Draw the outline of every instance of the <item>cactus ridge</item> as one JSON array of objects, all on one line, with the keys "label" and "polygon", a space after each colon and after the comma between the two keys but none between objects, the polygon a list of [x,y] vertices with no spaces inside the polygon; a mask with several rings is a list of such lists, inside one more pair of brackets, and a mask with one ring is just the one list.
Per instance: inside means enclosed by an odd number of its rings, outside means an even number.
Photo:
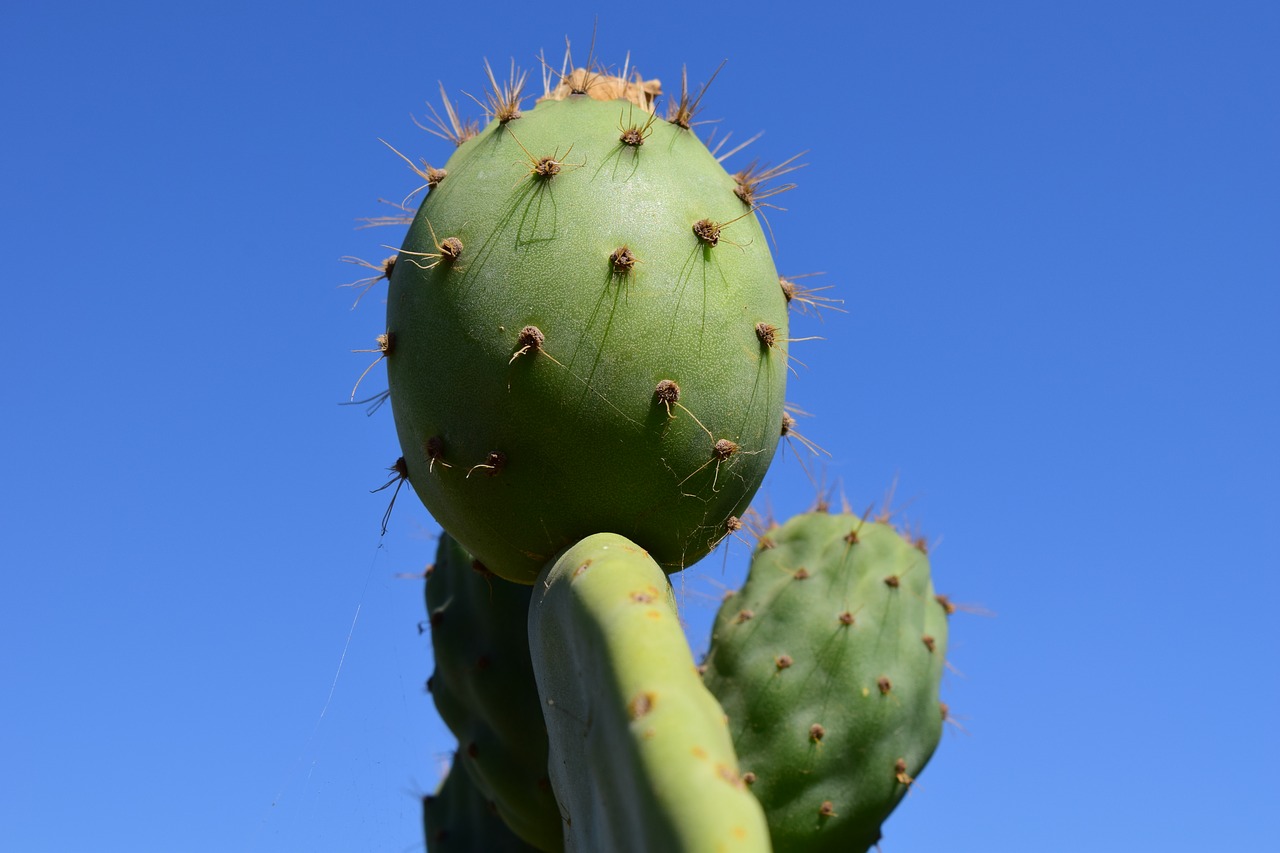
[{"label": "cactus ridge", "polygon": [[886,523],[866,521],[854,515],[812,512],[770,530],[757,546],[744,587],[726,598],[716,618],[710,650],[704,664],[705,682],[728,714],[737,754],[768,817],[775,851],[863,851],[878,842],[881,824],[912,785],[939,742],[945,712],[938,697],[947,643],[947,611],[934,595],[927,555]]},{"label": "cactus ridge", "polygon": [[529,652],[526,626],[531,587],[507,582],[489,572],[447,533],[441,533],[435,564],[428,573],[425,596],[436,668],[428,684],[439,713],[460,744],[454,772],[466,772],[482,796],[519,837],[540,850],[559,851],[563,846],[560,816],[547,773],[548,743]]},{"label": "cactus ridge", "polygon": [[764,815],[741,781],[723,710],[700,681],[680,625],[669,581],[658,565],[639,546],[616,534],[598,534],[586,538],[548,565],[535,584],[529,619],[530,646],[550,739],[550,773],[564,814],[567,850],[699,853],[706,851],[769,851]]}]

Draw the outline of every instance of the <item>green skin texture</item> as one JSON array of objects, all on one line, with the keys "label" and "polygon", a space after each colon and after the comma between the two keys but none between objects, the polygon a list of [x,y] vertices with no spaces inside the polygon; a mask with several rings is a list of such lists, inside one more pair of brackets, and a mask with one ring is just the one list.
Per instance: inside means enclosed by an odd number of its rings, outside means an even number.
[{"label": "green skin texture", "polygon": [[[947,611],[934,595],[927,556],[885,524],[866,522],[854,515],[804,514],[768,531],[757,547],[746,584],[724,602],[715,622],[703,680],[727,712],[742,769],[756,776],[750,787],[765,808],[775,851],[855,851],[868,849],[880,839],[880,826],[909,788],[898,776],[896,762],[903,758],[908,777],[916,777],[938,745],[945,716],[938,698],[947,642]],[[790,666],[778,665],[782,655],[790,656]],[[821,737],[814,737],[813,724],[822,726]],[[896,576],[896,589],[884,581]],[[835,814],[823,816],[823,803]],[[846,540],[856,530],[856,544]],[[922,639],[932,637],[932,650]]]},{"label": "green skin texture", "polygon": [[436,670],[428,684],[439,713],[461,745],[455,766],[464,768],[477,788],[512,830],[529,844],[546,852],[563,850],[560,814],[547,775],[548,742],[528,648],[527,623],[531,587],[507,582],[488,573],[446,532],[441,534],[435,563],[428,575],[425,592]]},{"label": "green skin texture", "polygon": [[423,798],[423,825],[428,853],[532,853],[538,849],[527,844],[512,832],[502,820],[491,811],[489,802],[474,785],[468,774],[457,769],[457,756],[454,764],[437,793]]},{"label": "green skin texture", "polygon": [[[576,97],[544,102],[504,125],[495,122],[459,148],[446,165],[448,177],[431,190],[418,211],[391,277],[386,325],[393,342],[386,358],[392,406],[410,482],[434,518],[498,575],[528,585],[552,556],[586,536],[603,530],[624,535],[646,548],[667,573],[692,565],[724,537],[728,520],[745,512],[771,461],[780,435],[787,369],[787,307],[764,235],[754,213],[734,194],[736,183],[692,132],[655,120],[643,145],[634,148],[619,141],[620,125],[644,124],[647,114],[625,102]],[[699,241],[692,226],[701,219],[727,224],[714,248]],[[517,356],[520,331],[531,324],[546,336],[543,346]],[[668,408],[654,396],[660,380],[675,380],[681,391],[679,405]],[[535,177],[530,157],[556,156],[563,164],[559,175]],[[616,273],[609,256],[625,244],[639,260],[626,274]],[[449,236],[461,239],[465,248],[456,260],[429,257]],[[741,449],[719,461],[712,449],[723,438]],[[762,322],[777,328],[772,347],[762,342],[755,329]],[[506,454],[502,469],[482,468],[493,450]],[[441,440],[443,456],[429,460],[425,444]]]},{"label": "green skin texture", "polygon": [[650,853],[709,853],[769,850],[768,830],[759,804],[742,785],[724,712],[700,680],[678,619],[670,583],[660,567],[635,544],[617,534],[596,534],[569,548],[536,581],[529,619],[530,646],[551,743],[549,771],[566,820],[566,850]]}]

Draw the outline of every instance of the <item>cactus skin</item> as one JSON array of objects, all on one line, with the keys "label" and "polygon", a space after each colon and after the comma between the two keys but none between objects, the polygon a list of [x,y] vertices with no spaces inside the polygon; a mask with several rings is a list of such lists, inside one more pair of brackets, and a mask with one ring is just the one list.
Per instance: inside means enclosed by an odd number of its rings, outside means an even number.
[{"label": "cactus skin", "polygon": [[[458,148],[417,212],[389,282],[386,359],[393,412],[410,482],[434,518],[498,575],[528,585],[553,555],[590,534],[607,530],[627,536],[649,551],[666,572],[678,571],[706,554],[725,535],[728,519],[744,514],[770,463],[780,435],[787,368],[787,304],[763,233],[751,208],[734,194],[737,184],[693,132],[655,119],[640,146],[619,140],[626,124],[644,125],[651,115],[629,102],[572,95],[563,100],[544,100],[515,120],[493,122]],[[699,237],[693,226],[704,219],[725,225],[714,247]],[[678,385],[679,400],[664,401],[657,388],[665,379]],[[537,175],[536,160],[556,157],[559,174]]]},{"label": "cactus skin", "polygon": [[560,814],[547,775],[547,737],[529,654],[527,624],[531,588],[494,577],[447,533],[441,534],[435,563],[428,573],[425,593],[436,669],[428,684],[440,715],[460,743],[454,773],[467,772],[477,789],[513,831],[531,845],[548,852],[563,849]]},{"label": "cactus skin", "polygon": [[670,585],[660,567],[633,542],[612,533],[588,536],[547,566],[535,585],[529,620],[530,645],[551,742],[550,773],[566,819],[566,850],[689,853],[769,850],[768,832],[760,806],[742,784],[723,711],[701,683],[679,622]]},{"label": "cactus skin", "polygon": [[436,793],[423,798],[423,825],[428,853],[532,853],[538,849],[527,844],[512,832],[492,810],[491,804],[475,787],[467,773],[458,769],[456,755],[455,762]]},{"label": "cactus skin", "polygon": [[775,851],[856,851],[868,849],[880,839],[880,827],[932,755],[940,739],[945,711],[938,698],[947,640],[947,606],[935,598],[926,555],[887,524],[864,521],[855,516],[808,513],[770,530],[759,541],[744,588],[726,598],[716,618],[703,680],[726,710],[741,764],[768,818]]}]

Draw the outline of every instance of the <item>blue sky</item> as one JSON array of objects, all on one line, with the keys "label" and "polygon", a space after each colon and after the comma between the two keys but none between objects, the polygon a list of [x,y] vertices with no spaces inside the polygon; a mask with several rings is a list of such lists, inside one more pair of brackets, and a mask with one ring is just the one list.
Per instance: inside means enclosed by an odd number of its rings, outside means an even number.
[{"label": "blue sky", "polygon": [[[434,552],[435,525],[406,489],[382,538],[385,469],[399,455],[389,414],[341,407],[383,322],[376,297],[352,311],[345,254],[379,260],[400,235],[352,227],[416,184],[377,138],[436,163],[449,146],[412,126],[442,81],[451,94],[480,89],[483,59],[532,67],[540,48],[557,57],[567,34],[584,54],[598,13],[597,56],[676,85],[682,63],[699,83],[728,58],[704,105],[736,139],[766,131],[749,153],[774,163],[808,149],[786,212],[770,215],[781,272],[823,271],[848,311],[811,324],[789,396],[813,415],[801,429],[832,452],[823,476],[861,509],[895,487],[904,518],[932,537],[937,587],[992,614],[956,617],[944,697],[960,720],[885,831],[884,851],[1264,850],[1274,839],[1280,670],[1275,661],[1280,463],[1280,113],[1280,7],[1266,2],[864,3],[821,14],[751,3],[536,7],[395,2],[7,5],[0,15],[0,68],[8,130],[0,134],[8,292],[0,318],[10,369],[0,440],[2,602],[0,848],[17,851],[421,850],[417,796],[433,788],[452,746],[422,687],[432,668],[417,579]],[[701,650],[720,590],[741,580],[746,549],[738,544],[677,578],[694,647]],[[794,459],[780,459],[760,495],[780,517],[805,509],[815,492]]]}]

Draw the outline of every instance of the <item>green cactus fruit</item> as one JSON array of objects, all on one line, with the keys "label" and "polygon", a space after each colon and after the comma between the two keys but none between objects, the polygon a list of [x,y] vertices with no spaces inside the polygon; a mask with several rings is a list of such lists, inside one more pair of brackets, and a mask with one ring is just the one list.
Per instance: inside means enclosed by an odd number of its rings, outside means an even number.
[{"label": "green cactus fruit", "polygon": [[528,586],[511,583],[495,576],[469,554],[447,533],[441,534],[435,563],[428,573],[425,592],[436,670],[428,683],[439,713],[459,742],[459,761],[478,789],[517,835],[540,850],[557,851],[563,848],[561,819],[547,773],[548,741],[529,652],[527,622],[531,590]]},{"label": "green cactus fruit", "polygon": [[668,572],[681,570],[713,549],[744,512],[771,462],[781,431],[787,364],[787,302],[752,204],[761,174],[730,175],[689,128],[650,114],[655,86],[580,73],[520,116],[518,94],[507,94],[486,128],[474,136],[458,122],[449,133],[462,142],[443,170],[420,171],[430,184],[390,277],[385,355],[396,427],[412,485],[436,520],[498,575],[528,585],[552,556],[590,533],[610,531],[633,538]]},{"label": "green cactus fruit", "polygon": [[455,762],[436,793],[423,798],[423,816],[424,834],[428,853],[530,853],[539,849],[529,845],[513,833],[493,811],[491,803],[477,790],[467,773],[458,770],[456,755]]},{"label": "green cactus fruit", "polygon": [[751,789],[764,806],[776,851],[863,851],[878,842],[881,824],[909,789],[939,743],[946,710],[938,700],[947,642],[947,604],[935,596],[923,542],[909,542],[887,524],[865,521],[853,515],[804,514],[766,532],[759,542],[744,587],[726,598],[714,623],[712,643],[704,665],[704,681],[728,713],[735,746]]},{"label": "green cactus fruit", "polygon": [[529,620],[530,645],[551,743],[549,771],[566,820],[566,850],[650,853],[707,853],[769,850],[768,830],[760,807],[741,780],[724,713],[701,682],[679,622],[669,581],[657,564],[635,544],[616,534],[594,534],[566,551],[543,571],[535,585]]}]

